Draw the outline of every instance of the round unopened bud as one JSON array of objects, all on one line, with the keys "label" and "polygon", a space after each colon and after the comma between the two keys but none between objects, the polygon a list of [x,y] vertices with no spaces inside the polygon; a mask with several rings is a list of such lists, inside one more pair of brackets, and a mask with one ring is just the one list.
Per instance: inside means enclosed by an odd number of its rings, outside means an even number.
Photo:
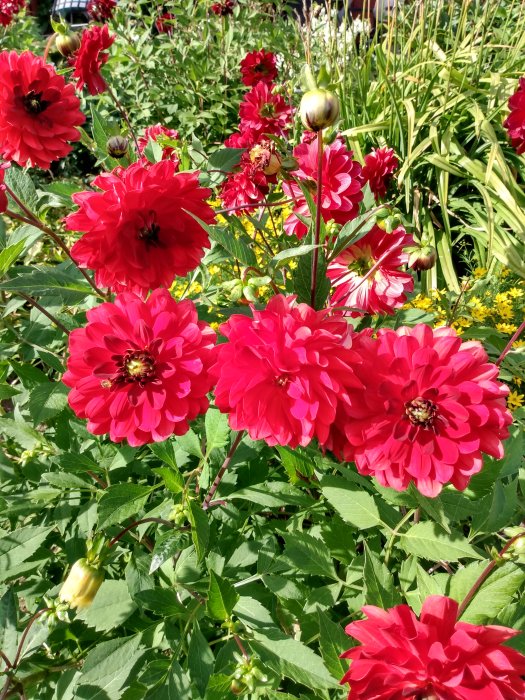
[{"label": "round unopened bud", "polygon": [[240,695],[244,693],[246,689],[246,687],[239,680],[235,679],[231,681],[230,690],[234,695]]},{"label": "round unopened bud", "polygon": [[419,248],[418,247],[414,247],[407,251],[409,254],[408,266],[415,271],[424,271],[432,269],[436,263],[437,255],[435,248],[429,245],[424,246]]},{"label": "round unopened bud", "polygon": [[122,136],[112,136],[108,141],[106,145],[107,151],[110,156],[116,159],[121,159],[127,154],[128,150],[129,142],[127,138]]},{"label": "round unopened bud", "polygon": [[86,559],[80,559],[74,563],[66,579],[63,584],[59,594],[59,600],[64,603],[68,603],[70,607],[79,609],[89,607],[93,601],[104,579],[104,572],[89,564]]},{"label": "round unopened bud", "polygon": [[331,91],[320,89],[308,91],[303,95],[300,106],[300,114],[302,123],[304,127],[312,131],[316,132],[332,125],[338,120],[340,111],[339,101],[336,95]]},{"label": "round unopened bud", "polygon": [[71,56],[80,48],[81,42],[79,34],[75,32],[70,32],[66,34],[58,34],[55,40],[55,44],[56,48],[63,57],[67,58]]}]

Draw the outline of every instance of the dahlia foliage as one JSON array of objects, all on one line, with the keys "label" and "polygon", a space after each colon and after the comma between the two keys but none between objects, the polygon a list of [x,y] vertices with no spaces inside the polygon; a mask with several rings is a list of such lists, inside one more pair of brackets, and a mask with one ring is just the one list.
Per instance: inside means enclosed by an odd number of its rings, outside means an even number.
[{"label": "dahlia foliage", "polygon": [[4,213],[7,209],[8,203],[6,192],[6,187],[4,183],[5,173],[8,167],[9,167],[9,163],[1,163],[0,166],[0,214]]},{"label": "dahlia foliage", "polygon": [[509,98],[508,105],[510,113],[504,122],[504,126],[507,130],[512,145],[518,154],[525,154],[525,77],[520,78],[518,87],[514,94]]}]

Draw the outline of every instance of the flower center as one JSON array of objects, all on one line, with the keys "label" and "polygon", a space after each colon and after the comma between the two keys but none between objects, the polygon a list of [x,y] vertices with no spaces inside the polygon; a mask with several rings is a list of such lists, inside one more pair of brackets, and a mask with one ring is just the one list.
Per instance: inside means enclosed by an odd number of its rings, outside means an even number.
[{"label": "flower center", "polygon": [[260,116],[264,118],[269,118],[274,116],[275,114],[275,105],[272,103],[266,103],[261,107],[260,112]]},{"label": "flower center", "polygon": [[137,236],[139,240],[143,241],[148,246],[155,246],[159,245],[159,239],[160,227],[156,221],[155,212],[149,212],[145,219],[144,224],[141,228],[139,228]]},{"label": "flower center", "polygon": [[34,91],[29,91],[22,99],[23,105],[25,110],[30,114],[38,115],[47,109],[47,108],[51,103],[42,99],[42,93],[37,93]]},{"label": "flower center", "polygon": [[430,400],[418,397],[411,401],[406,403],[405,404],[405,411],[406,415],[412,424],[418,427],[429,428],[433,427],[438,411],[437,406]]},{"label": "flower center", "polygon": [[368,271],[374,266],[375,262],[373,258],[366,255],[364,255],[358,258],[357,258],[348,265],[348,269],[354,272],[360,276],[365,276]]},{"label": "flower center", "polygon": [[105,387],[110,388],[124,384],[133,383],[139,383],[141,387],[147,383],[156,379],[156,372],[155,359],[147,348],[144,350],[128,350],[123,356],[114,356],[117,366],[117,373],[109,380],[105,380],[101,385]]},{"label": "flower center", "polygon": [[286,374],[281,374],[280,376],[276,377],[275,382],[278,386],[283,387],[284,387],[288,384],[289,380],[289,376]]}]

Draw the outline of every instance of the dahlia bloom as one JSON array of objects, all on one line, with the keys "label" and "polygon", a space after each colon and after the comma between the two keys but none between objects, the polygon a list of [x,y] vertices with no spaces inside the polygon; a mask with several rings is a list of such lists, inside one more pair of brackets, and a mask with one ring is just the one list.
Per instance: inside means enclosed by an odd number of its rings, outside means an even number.
[{"label": "dahlia bloom", "polygon": [[272,86],[260,81],[250,91],[246,93],[239,108],[240,124],[240,132],[250,130],[256,139],[264,135],[276,135],[286,137],[291,122],[293,110],[291,106],[287,104],[281,95],[271,93]]},{"label": "dahlia bloom", "polygon": [[29,164],[45,169],[49,168],[51,162],[62,158],[69,154],[72,149],[68,142],[80,141],[80,134],[77,127],[84,123],[85,118],[80,109],[80,100],[76,97],[73,85],[67,84],[62,76],[58,75],[51,65],[45,64],[44,60],[28,51],[18,54],[14,51],[2,51],[0,55],[0,156],[23,167]]},{"label": "dahlia bloom", "polygon": [[140,151],[140,155],[143,155],[146,148],[150,140],[157,141],[162,148],[162,159],[166,159],[174,161],[179,167],[180,161],[176,151],[171,145],[164,145],[169,140],[177,141],[181,138],[177,130],[167,128],[160,124],[157,124],[146,128],[143,135],[138,139],[138,143]]},{"label": "dahlia bloom", "polygon": [[380,329],[375,340],[368,330],[356,335],[356,348],[363,358],[358,376],[366,378],[364,392],[350,392],[350,400],[341,406],[324,447],[331,449],[339,459],[354,461],[360,474],[373,476],[384,486],[404,491],[412,481],[422,494],[429,497],[436,497],[449,481],[459,490],[464,490],[472,476],[482,469],[482,452],[500,460],[504,453],[501,441],[507,438],[512,417],[505,404],[508,387],[497,381],[499,368],[490,362],[486,352],[478,341],[463,342],[451,327],[432,328],[420,323],[412,328]]},{"label": "dahlia bloom", "polygon": [[249,52],[241,62],[240,67],[243,84],[247,86],[253,86],[260,82],[271,84],[277,76],[276,57],[274,53],[262,50]]},{"label": "dahlia bloom", "polygon": [[378,149],[373,149],[371,153],[365,156],[365,163],[363,167],[362,174],[365,181],[369,183],[370,188],[376,200],[385,197],[390,183],[395,172],[398,167],[399,162],[392,148],[380,148]]},{"label": "dahlia bloom", "polygon": [[398,605],[386,611],[374,606],[363,606],[367,619],[354,622],[346,626],[346,633],[362,643],[344,653],[341,658],[351,659],[350,667],[340,683],[350,685],[348,700],[484,700],[519,700],[525,697],[525,655],[502,644],[517,635],[517,631],[506,627],[490,625],[484,626],[457,621],[458,603],[447,597],[435,595],[425,599],[419,619],[408,605]]},{"label": "dahlia bloom", "polygon": [[232,174],[222,183],[219,194],[224,207],[228,209],[236,209],[233,213],[239,216],[253,212],[264,200],[269,190],[267,179],[261,170],[248,166],[240,171]]},{"label": "dahlia bloom", "polygon": [[208,372],[213,356],[215,333],[205,322],[199,322],[194,304],[188,300],[177,303],[166,290],[156,289],[145,302],[132,293],[119,294],[114,303],[106,303],[87,311],[88,324],[69,335],[69,358],[63,382],[72,389],[68,396],[69,404],[78,417],[88,419],[87,430],[96,435],[109,433],[111,441],[118,442],[126,439],[132,447],[164,440],[173,434],[181,435],[189,430],[188,422],[208,409],[207,395],[212,385]]},{"label": "dahlia bloom", "polygon": [[360,359],[351,348],[353,331],[342,317],[328,317],[326,311],[316,311],[306,304],[296,304],[294,296],[275,295],[269,302],[265,310],[259,311],[252,308],[253,318],[242,315],[234,315],[218,329],[229,341],[217,347],[216,361],[210,371],[216,380],[215,403],[222,412],[229,413],[229,423],[233,430],[247,430],[251,438],[264,440],[268,445],[306,446],[314,437],[325,440],[336,412],[337,404],[350,387],[358,388],[362,384],[356,379],[352,367]]},{"label": "dahlia bloom", "polygon": [[8,201],[6,193],[6,187],[4,183],[5,171],[10,167],[10,163],[2,163],[0,166],[0,214],[4,213],[8,207]]},{"label": "dahlia bloom", "polygon": [[172,34],[174,28],[173,23],[176,17],[173,13],[168,12],[164,12],[158,16],[158,17],[155,21],[155,27],[159,33]]},{"label": "dahlia bloom", "polygon": [[10,25],[13,20],[15,15],[19,13],[23,9],[25,5],[25,0],[0,0],[0,25],[6,27]]},{"label": "dahlia bloom", "polygon": [[332,306],[347,306],[356,310],[345,312],[355,317],[365,314],[391,314],[406,302],[406,292],[413,292],[414,282],[411,274],[400,270],[401,266],[407,264],[409,255],[403,251],[405,247],[414,244],[413,236],[400,227],[389,234],[375,225],[365,236],[347,248],[328,265],[327,275],[332,284],[333,292],[330,302]]},{"label": "dahlia bloom", "polygon": [[224,142],[224,146],[228,148],[249,148],[253,146],[258,140],[258,136],[250,130],[245,128],[242,132],[236,132],[229,136]]},{"label": "dahlia bloom", "polygon": [[81,41],[81,46],[70,59],[70,63],[74,67],[73,78],[77,80],[77,89],[82,90],[85,85],[91,95],[101,94],[107,89],[107,84],[101,73],[101,68],[108,60],[109,54],[103,52],[113,44],[116,36],[110,35],[107,24],[102,26],[94,25],[83,30]]},{"label": "dahlia bloom", "polygon": [[[322,182],[321,215],[325,222],[332,219],[341,225],[356,217],[359,212],[359,204],[363,197],[362,189],[363,183],[360,164],[352,159],[352,151],[348,151],[342,140],[338,138],[331,144],[324,146],[322,158]],[[295,178],[302,181],[310,190],[314,201],[317,206],[317,169],[318,147],[317,139],[296,145],[292,154],[298,163],[298,169],[293,172]],[[294,211],[283,224],[286,235],[294,235],[301,239],[307,232],[307,227],[295,214],[307,217],[311,216],[306,200],[297,182],[283,182],[283,193],[295,200]]]},{"label": "dahlia bloom", "polygon": [[91,19],[98,22],[106,22],[112,20],[114,12],[117,6],[116,0],[90,0],[87,6],[87,11]]},{"label": "dahlia bloom", "polygon": [[518,87],[515,93],[509,99],[508,104],[510,113],[503,125],[507,129],[511,143],[519,155],[525,153],[525,77],[520,78]]},{"label": "dahlia bloom", "polygon": [[160,286],[170,287],[175,275],[183,276],[198,266],[206,248],[210,247],[207,233],[187,211],[191,212],[208,224],[214,223],[214,212],[206,202],[211,190],[199,186],[197,173],[176,173],[177,166],[173,161],[165,160],[154,164],[133,163],[130,167],[99,175],[92,184],[101,191],[89,191],[73,194],[73,200],[81,208],[65,218],[68,229],[86,233],[72,248],[72,256],[81,267],[95,270],[97,284],[115,291],[134,291],[141,295]]},{"label": "dahlia bloom", "polygon": [[227,16],[233,13],[234,4],[233,0],[221,0],[220,2],[216,2],[211,5],[211,11],[218,16]]}]

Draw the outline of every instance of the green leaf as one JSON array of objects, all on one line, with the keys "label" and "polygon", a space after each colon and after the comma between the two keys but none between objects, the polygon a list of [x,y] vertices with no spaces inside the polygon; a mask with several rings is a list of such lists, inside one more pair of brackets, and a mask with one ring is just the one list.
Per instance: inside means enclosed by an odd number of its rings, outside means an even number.
[{"label": "green leaf", "polygon": [[195,501],[190,501],[188,511],[188,518],[192,526],[191,533],[196,552],[198,556],[198,560],[201,562],[208,548],[210,532],[208,517],[201,507],[200,504]]},{"label": "green leaf", "polygon": [[239,164],[242,155],[246,149],[240,148],[223,148],[216,151],[208,159],[209,169],[218,170],[228,173],[233,171]]},{"label": "green leaf", "polygon": [[26,561],[32,556],[44,541],[48,535],[54,528],[54,526],[45,527],[37,526],[26,526],[3,535],[0,539],[0,582],[10,577],[10,572],[20,564]]},{"label": "green leaf", "polygon": [[22,291],[32,296],[39,296],[48,295],[54,292],[65,302],[70,303],[83,301],[87,296],[94,294],[94,290],[86,283],[77,281],[64,271],[50,266],[39,265],[29,271],[22,272],[14,277],[0,283],[0,289],[13,292]]},{"label": "green leaf", "polygon": [[173,470],[178,471],[178,466],[176,461],[173,443],[169,440],[164,440],[166,441],[149,444],[149,449],[162,461],[169,465]]},{"label": "green leaf", "polygon": [[89,626],[100,632],[106,632],[116,628],[127,620],[136,608],[136,604],[131,599],[126,581],[122,580],[107,580],[103,582],[91,605],[78,611],[77,618],[82,620]]},{"label": "green leaf", "polygon": [[207,613],[214,619],[222,621],[229,619],[236,604],[239,599],[239,595],[235,590],[231,583],[225,579],[210,571],[210,580],[207,603]]},{"label": "green leaf", "polygon": [[153,488],[133,483],[123,483],[110,486],[106,489],[100,501],[98,510],[99,524],[99,528],[103,529],[112,525],[121,524],[130,517],[140,512],[143,508]]},{"label": "green leaf", "polygon": [[11,662],[13,661],[16,653],[18,643],[17,622],[17,607],[15,597],[12,589],[8,589],[0,600],[0,648]]},{"label": "green leaf", "polygon": [[169,617],[183,617],[187,614],[187,610],[179,601],[176,592],[170,588],[153,588],[155,589],[143,590],[136,593],[134,597],[141,607],[150,610],[164,618]]},{"label": "green leaf", "polygon": [[315,463],[302,451],[298,448],[294,449],[284,446],[275,446],[281,458],[281,461],[289,476],[292,483],[300,482],[300,478],[298,474],[308,477],[313,476],[315,471]]},{"label": "green leaf", "polygon": [[[293,274],[293,291],[297,296],[299,302],[311,305],[311,292],[313,256],[313,252],[309,252],[299,257],[298,265]],[[330,292],[330,281],[326,276],[327,262],[325,258],[324,251],[320,251],[318,258],[318,264],[316,280],[315,309],[322,309]]]},{"label": "green leaf", "polygon": [[48,422],[64,410],[68,402],[68,398],[69,388],[60,382],[39,383],[31,392],[29,399],[29,411],[33,420],[36,425]]},{"label": "green leaf", "polygon": [[363,572],[364,578],[364,582],[365,598],[366,604],[373,605],[386,609],[398,604],[402,601],[395,587],[393,576],[389,571],[385,565],[374,552],[370,550],[365,541],[365,563]]},{"label": "green leaf", "polygon": [[323,542],[305,533],[302,532],[298,534],[292,533],[284,535],[286,546],[283,557],[301,572],[323,577],[327,576],[335,580],[339,580],[332,560],[327,547]]},{"label": "green leaf", "polygon": [[184,548],[183,545],[187,545],[188,536],[185,532],[177,531],[170,531],[162,535],[156,539],[149,571],[150,575],[158,569],[169,559],[177,554],[180,550]]},{"label": "green leaf", "polygon": [[20,254],[23,250],[25,245],[25,238],[10,246],[9,246],[0,252],[0,276],[4,275],[18,258]]},{"label": "green leaf", "polygon": [[184,488],[184,481],[182,475],[177,471],[168,467],[160,467],[158,468],[153,468],[152,471],[163,479],[164,484],[172,493],[177,494],[182,492]]},{"label": "green leaf", "polygon": [[237,233],[233,233],[231,229],[215,226],[213,227],[208,227],[208,231],[210,239],[219,244],[238,261],[244,265],[249,266],[257,266],[257,261],[256,257],[251,247],[251,241],[246,234]]},{"label": "green leaf", "polygon": [[42,474],[42,478],[48,483],[61,489],[84,489],[94,488],[90,483],[73,474],[61,472],[50,472]]},{"label": "green leaf", "polygon": [[366,529],[378,526],[385,526],[380,516],[379,509],[376,501],[372,495],[362,490],[356,485],[343,478],[334,476],[324,476],[321,480],[321,491],[327,500],[339,513],[344,520],[359,529]]},{"label": "green leaf", "polygon": [[145,700],[196,700],[193,696],[189,679],[175,658],[173,658],[167,677],[164,683],[151,691],[146,695]]},{"label": "green leaf", "polygon": [[213,672],[215,661],[214,655],[206,639],[200,630],[199,626],[197,622],[194,626],[189,645],[188,652],[188,670],[191,678],[197,687],[201,696],[204,696],[210,677]]},{"label": "green leaf", "polygon": [[341,653],[353,645],[350,637],[346,635],[342,627],[331,620],[322,610],[318,610],[319,634],[320,632],[319,642],[321,654],[327,668],[334,678],[342,678],[348,668],[347,662],[343,662],[340,658]]},{"label": "green leaf", "polygon": [[320,245],[310,244],[305,244],[293,248],[289,248],[281,251],[274,256],[270,264],[277,268],[291,260],[294,260],[298,257],[312,252],[316,248],[320,248]]},{"label": "green leaf", "polygon": [[[33,212],[36,210],[38,199],[35,187],[31,178],[27,172],[21,168],[12,165],[5,173],[5,182],[24,205]],[[19,209],[18,205],[13,202],[11,207],[18,211]]]},{"label": "green leaf", "polygon": [[477,559],[483,559],[482,555],[457,531],[453,531],[449,534],[444,532],[435,522],[421,522],[414,525],[405,533],[400,536],[399,543],[403,550],[418,557],[432,561],[445,561],[454,562],[464,558]]},{"label": "green leaf", "polygon": [[176,442],[181,449],[191,455],[201,458],[203,457],[200,442],[198,437],[192,429],[191,429],[183,435],[175,437]]},{"label": "green leaf", "polygon": [[213,449],[221,448],[227,445],[230,433],[230,429],[228,423],[228,415],[222,413],[217,409],[211,408],[206,412],[205,419],[206,447],[206,454],[209,455]]}]

